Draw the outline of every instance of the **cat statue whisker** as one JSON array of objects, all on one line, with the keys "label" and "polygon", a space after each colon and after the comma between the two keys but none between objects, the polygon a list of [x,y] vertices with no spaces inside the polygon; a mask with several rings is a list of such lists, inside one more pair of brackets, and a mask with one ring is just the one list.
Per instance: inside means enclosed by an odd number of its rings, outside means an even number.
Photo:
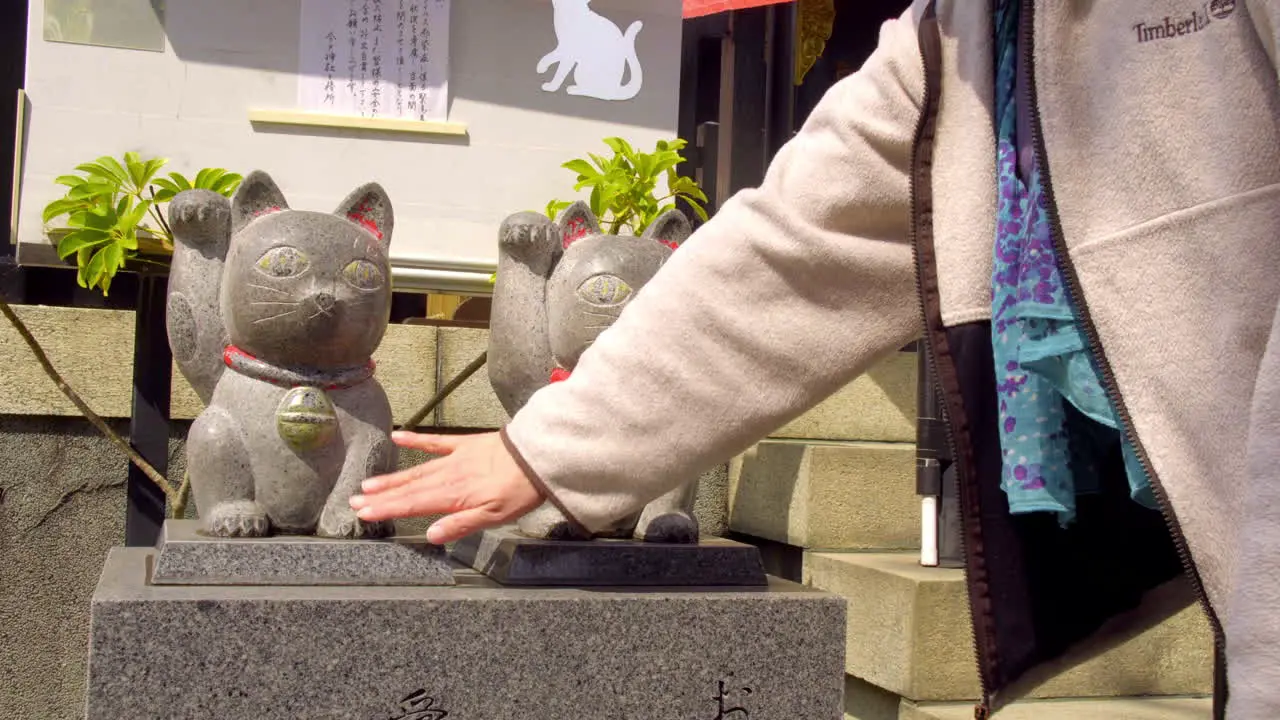
[{"label": "cat statue whisker", "polygon": [[[506,219],[499,233],[499,265],[494,289],[487,365],[492,388],[508,413],[514,415],[538,389],[569,376],[583,352],[610,326],[692,231],[686,216],[674,209],[656,218],[640,236],[602,234],[598,220],[584,202],[577,202],[562,212],[555,221],[539,213],[519,213]],[[695,543],[700,532],[692,511],[697,484],[696,479],[651,502],[642,511],[595,535],[601,538],[635,538],[652,542]],[[520,533],[539,539],[584,540],[554,505],[547,503],[517,521]]]},{"label": "cat statue whisker", "polygon": [[257,537],[276,533],[309,534],[339,538],[379,538],[393,531],[392,523],[367,523],[357,518],[348,501],[366,477],[394,470],[398,451],[389,438],[393,420],[386,394],[374,377],[373,353],[383,338],[389,319],[391,296],[388,250],[393,227],[392,206],[383,188],[373,183],[354,190],[333,214],[292,210],[270,176],[256,171],[245,178],[232,200],[204,189],[179,193],[170,204],[169,219],[176,240],[168,287],[167,318],[169,342],[179,369],[206,405],[188,434],[187,456],[191,488],[206,533],[220,537]]},{"label": "cat statue whisker", "polygon": [[247,287],[268,292],[280,294],[288,294],[285,291],[272,288],[266,286],[249,283]]}]

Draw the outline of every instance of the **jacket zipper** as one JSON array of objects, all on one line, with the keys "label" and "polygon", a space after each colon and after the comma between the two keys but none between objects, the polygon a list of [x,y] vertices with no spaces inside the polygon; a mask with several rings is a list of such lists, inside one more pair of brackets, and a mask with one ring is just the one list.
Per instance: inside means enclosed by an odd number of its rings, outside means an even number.
[{"label": "jacket zipper", "polygon": [[1213,632],[1216,654],[1214,712],[1215,719],[1220,720],[1225,716],[1226,687],[1220,664],[1224,660],[1225,638],[1220,620],[1211,604],[1189,550],[1189,546],[1164,489],[1133,427],[1133,423],[1119,392],[1113,371],[1103,352],[1101,342],[1087,306],[1083,301],[1080,283],[1066,245],[1051,181],[1036,87],[1036,71],[1034,51],[1034,0],[1023,0],[1021,24],[1022,62],[1026,63],[1028,78],[1025,100],[1030,111],[1035,159],[1040,169],[1048,219],[1057,263],[1068,299],[1078,317],[1101,381],[1119,422],[1120,428],[1141,463],[1174,543],[1184,570],[1210,623]]},{"label": "jacket zipper", "polygon": [[[932,155],[932,136],[935,128],[939,89],[932,72],[938,70],[940,42],[937,42],[936,3],[929,3],[920,21],[918,36],[924,81],[923,106],[915,131],[910,164],[909,187],[912,211],[910,228],[916,293],[920,303],[921,325],[923,332],[921,348],[935,371],[931,390],[945,399],[946,395],[939,371],[939,359],[934,340],[930,335],[931,325],[923,284],[925,262],[920,253],[920,243],[922,216],[927,212],[922,205],[922,195],[918,186],[919,175],[930,170],[923,167],[921,147],[927,140],[929,144],[928,154]],[[989,624],[976,604],[971,612],[975,626],[974,662],[977,667],[981,693],[980,703],[975,707],[975,720],[986,720],[990,714],[990,682],[984,661],[984,647],[992,647]],[[944,434],[960,486],[964,488],[969,473],[965,459],[958,451],[952,411],[944,400],[942,404]],[[960,539],[962,557],[966,558],[966,573],[970,572],[968,561],[970,554],[964,531]],[[926,38],[926,27],[931,34]],[[978,639],[980,632],[984,640]]]}]

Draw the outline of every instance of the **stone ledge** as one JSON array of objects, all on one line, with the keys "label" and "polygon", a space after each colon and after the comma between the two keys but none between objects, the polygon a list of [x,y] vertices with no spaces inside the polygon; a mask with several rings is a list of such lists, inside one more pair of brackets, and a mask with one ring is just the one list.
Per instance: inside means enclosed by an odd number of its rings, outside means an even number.
[{"label": "stone ledge", "polygon": [[[55,367],[96,413],[108,418],[124,418],[130,415],[134,312],[128,311],[17,305],[14,309],[43,347]],[[436,328],[428,326],[391,325],[376,355],[379,380],[387,390],[397,422],[405,420],[435,393]],[[80,416],[79,412],[44,374],[26,345],[8,322],[0,322],[0,401],[0,414],[14,415]],[[171,414],[174,419],[193,419],[204,407],[192,389],[174,369]]]},{"label": "stone ledge", "polygon": [[[55,366],[96,412],[106,417],[129,417],[130,407],[133,318],[132,311],[17,305],[15,309],[47,352]],[[915,440],[915,354],[897,352],[799,418],[773,434],[780,436],[891,441]],[[418,325],[392,325],[375,357],[379,364],[379,379],[387,389],[397,422],[405,420],[429,399],[439,385],[453,378],[487,347],[488,330]],[[80,414],[45,376],[26,347],[7,322],[0,324],[0,415],[76,416]],[[483,368],[441,405],[432,424],[439,427],[494,428],[506,422],[505,412],[488,385],[487,371]],[[201,402],[177,372],[173,375],[172,412],[175,419],[191,419],[201,411]]]},{"label": "stone ledge", "polygon": [[790,423],[771,433],[770,437],[796,439],[815,439],[901,443],[914,443],[916,438],[917,400],[917,355],[913,352],[896,352],[882,360],[856,379]]},{"label": "stone ledge", "polygon": [[[844,710],[843,720],[898,720],[903,700],[897,695],[852,676],[845,675]],[[972,720],[971,716],[965,720]]]},{"label": "stone ledge", "polygon": [[[1110,720],[1188,720],[1209,718],[1212,713],[1212,699],[1203,697],[1168,698],[1133,697],[1127,698],[1083,699],[1022,702],[1013,704],[998,711],[994,716],[1000,720],[1080,720],[1084,718],[1106,718]],[[974,710],[971,704],[920,705],[904,701],[897,720],[972,720]]]},{"label": "stone ledge", "polygon": [[[436,425],[443,427],[477,427],[481,428],[500,427],[506,424],[508,416],[489,384],[488,366],[481,368],[448,397],[436,411]],[[439,338],[439,354],[440,360],[438,383],[441,387],[455,378],[482,353],[487,352],[489,331],[485,329],[450,328],[441,332]]]},{"label": "stone ledge", "polygon": [[909,549],[919,547],[919,506],[914,483],[915,454],[913,445],[881,443],[806,442],[787,440],[766,440],[735,460],[731,467],[730,506],[730,529],[744,534],[810,549]]},{"label": "stone ledge", "polygon": [[[848,598],[850,610],[846,659],[849,674],[914,701],[975,700],[980,694],[963,571],[920,567],[914,554],[809,553],[805,555],[805,583]],[[1192,605],[1147,630],[1135,633],[1106,650],[1090,656],[1064,659],[1028,690],[1019,689],[1019,696],[1042,698],[1202,695],[1212,693],[1212,639],[1209,626],[1198,606]]]}]

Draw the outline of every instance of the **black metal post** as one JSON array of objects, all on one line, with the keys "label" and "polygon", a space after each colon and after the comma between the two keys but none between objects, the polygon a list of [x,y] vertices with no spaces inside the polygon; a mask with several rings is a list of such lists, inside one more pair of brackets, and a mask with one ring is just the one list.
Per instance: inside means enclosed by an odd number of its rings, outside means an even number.
[{"label": "black metal post", "polygon": [[[136,309],[130,442],[138,453],[162,474],[167,474],[172,357],[168,343],[165,316],[167,280],[164,276],[147,276],[139,278],[138,305]],[[163,491],[134,465],[130,462],[127,481],[126,546],[155,546],[165,516],[166,500]]]},{"label": "black metal post", "polygon": [[936,557],[938,567],[963,567],[958,497],[958,485],[945,428],[945,410],[938,395],[934,372],[922,345],[917,348],[918,358],[917,435],[917,461],[916,472],[917,494],[924,498],[933,498],[936,515],[933,519],[936,546],[930,549]]},{"label": "black metal post", "polygon": [[717,209],[720,126],[718,122],[704,122],[697,127],[696,136],[698,163],[693,176],[708,199],[705,209],[709,215],[714,215]]},{"label": "black metal post", "polygon": [[723,179],[719,191],[727,197],[745,189],[759,186],[769,162],[765,132],[768,111],[766,91],[769,81],[769,58],[766,52],[766,35],[768,28],[768,8],[758,7],[731,12],[731,53],[725,60],[731,63],[731,104],[727,109],[727,125],[722,118],[720,131],[726,140],[728,165],[728,177]]},{"label": "black metal post", "polygon": [[767,23],[765,37],[765,54],[768,59],[765,94],[766,111],[764,128],[765,152],[765,171],[775,155],[794,134],[796,104],[794,79],[795,71],[797,9],[794,2],[781,5],[771,5],[767,7]]},{"label": "black metal post", "polygon": [[962,540],[962,521],[960,512],[959,485],[953,462],[944,473],[942,479],[942,492],[938,518],[938,532],[939,546],[938,550],[939,568],[965,568]]},{"label": "black metal post", "polygon": [[[679,113],[679,136],[688,142],[684,154],[687,160],[676,168],[681,175],[694,178],[709,199],[704,207],[709,216],[716,212],[719,161],[719,129],[722,76],[721,67],[729,30],[729,13],[718,13],[685,21],[682,48],[681,99]],[[680,203],[695,228],[701,223],[693,212]]]}]

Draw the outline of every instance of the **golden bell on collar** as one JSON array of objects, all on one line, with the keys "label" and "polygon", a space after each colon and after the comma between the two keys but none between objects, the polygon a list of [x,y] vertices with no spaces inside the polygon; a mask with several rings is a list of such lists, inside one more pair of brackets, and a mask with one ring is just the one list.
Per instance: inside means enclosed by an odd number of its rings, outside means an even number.
[{"label": "golden bell on collar", "polygon": [[282,400],[276,411],[276,422],[278,434],[290,448],[298,452],[314,450],[324,446],[335,438],[338,428],[338,419],[333,405],[323,389],[311,386],[302,386],[291,389]]}]

